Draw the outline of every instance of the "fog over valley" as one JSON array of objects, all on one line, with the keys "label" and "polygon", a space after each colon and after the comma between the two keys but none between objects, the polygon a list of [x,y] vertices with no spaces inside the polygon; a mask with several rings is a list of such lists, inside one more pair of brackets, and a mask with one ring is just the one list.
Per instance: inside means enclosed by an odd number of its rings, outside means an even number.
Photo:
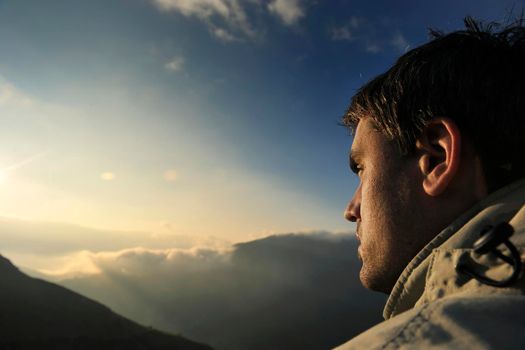
[{"label": "fog over valley", "polygon": [[[3,220],[0,226],[0,238],[8,258],[19,257],[37,263],[46,260],[62,265],[50,265],[43,269],[36,265],[25,265],[25,271],[34,276],[51,280],[108,306],[114,311],[139,323],[208,344],[217,349],[254,349],[283,348],[320,349],[335,346],[380,320],[384,297],[361,287],[358,278],[360,263],[356,255],[357,241],[349,234],[322,232],[295,233],[275,235],[248,242],[230,245],[226,242],[211,238],[195,240],[193,248],[189,239],[178,237],[162,237],[160,243],[145,234],[127,234],[129,247],[125,248],[126,239],[118,239],[119,233],[93,230],[86,234],[90,229],[68,225],[40,223],[36,225],[26,222]],[[92,250],[81,249],[75,242],[75,234],[82,232],[87,247],[92,244]],[[36,253],[31,253],[24,244],[26,240],[35,240]],[[161,248],[169,239],[175,248]]]}]

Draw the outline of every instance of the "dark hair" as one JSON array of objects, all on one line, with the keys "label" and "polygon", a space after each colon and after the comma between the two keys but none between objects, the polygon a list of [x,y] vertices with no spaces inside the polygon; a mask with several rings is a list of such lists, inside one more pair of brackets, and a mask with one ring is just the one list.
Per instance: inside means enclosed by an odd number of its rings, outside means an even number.
[{"label": "dark hair", "polygon": [[465,29],[446,34],[431,30],[431,41],[406,53],[386,72],[378,76],[359,89],[343,119],[343,124],[354,130],[362,117],[370,117],[384,134],[394,141],[403,155],[413,154],[416,139],[428,121],[434,117],[449,117],[456,123],[462,135],[470,140],[481,159],[488,187],[491,191],[525,176],[524,156],[525,130],[525,29],[522,18],[505,26],[495,23],[485,25],[469,17],[465,18]]}]

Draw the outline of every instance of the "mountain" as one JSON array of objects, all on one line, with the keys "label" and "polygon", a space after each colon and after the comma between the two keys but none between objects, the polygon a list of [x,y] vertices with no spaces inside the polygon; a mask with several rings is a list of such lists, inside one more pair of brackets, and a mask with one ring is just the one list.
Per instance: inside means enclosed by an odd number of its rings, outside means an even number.
[{"label": "mountain", "polygon": [[0,254],[0,349],[124,349],[128,350],[139,349],[165,349],[210,350],[208,346],[192,342],[179,336],[175,336],[142,326],[115,313],[103,305],[60,286],[25,275],[7,259]]},{"label": "mountain", "polygon": [[94,261],[101,273],[62,280],[60,284],[102,302],[123,315],[141,323],[149,324],[159,329],[171,332],[176,331],[221,350],[239,350],[296,349],[307,350],[328,349],[340,344],[382,320],[381,313],[386,296],[363,289],[358,277],[361,264],[356,254],[358,242],[350,236],[320,233],[278,235],[239,244],[229,251],[203,250],[192,251],[133,249],[96,256]]}]

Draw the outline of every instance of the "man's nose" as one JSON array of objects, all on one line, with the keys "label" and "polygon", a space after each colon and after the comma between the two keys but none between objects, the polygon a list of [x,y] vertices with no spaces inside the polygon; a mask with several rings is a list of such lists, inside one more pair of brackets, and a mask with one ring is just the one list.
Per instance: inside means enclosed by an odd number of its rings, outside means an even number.
[{"label": "man's nose", "polygon": [[359,185],[359,186],[355,192],[353,197],[351,201],[349,202],[347,207],[344,213],[344,217],[349,221],[354,222],[361,219],[360,211],[361,199],[361,185]]}]

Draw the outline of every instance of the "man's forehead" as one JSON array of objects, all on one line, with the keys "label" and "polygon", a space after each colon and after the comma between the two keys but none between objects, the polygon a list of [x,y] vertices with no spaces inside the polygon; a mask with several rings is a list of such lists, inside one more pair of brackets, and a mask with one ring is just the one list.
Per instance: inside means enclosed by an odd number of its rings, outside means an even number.
[{"label": "man's forehead", "polygon": [[369,138],[370,133],[377,131],[376,124],[369,118],[362,118],[358,123],[355,130],[353,142],[352,146],[352,150],[360,151],[363,146]]},{"label": "man's forehead", "polygon": [[353,141],[350,152],[350,158],[355,160],[360,159],[362,160],[365,156],[367,157],[370,152],[378,153],[390,152],[393,146],[391,142],[388,138],[381,130],[377,123],[371,118],[367,117],[360,120],[356,127]]}]

